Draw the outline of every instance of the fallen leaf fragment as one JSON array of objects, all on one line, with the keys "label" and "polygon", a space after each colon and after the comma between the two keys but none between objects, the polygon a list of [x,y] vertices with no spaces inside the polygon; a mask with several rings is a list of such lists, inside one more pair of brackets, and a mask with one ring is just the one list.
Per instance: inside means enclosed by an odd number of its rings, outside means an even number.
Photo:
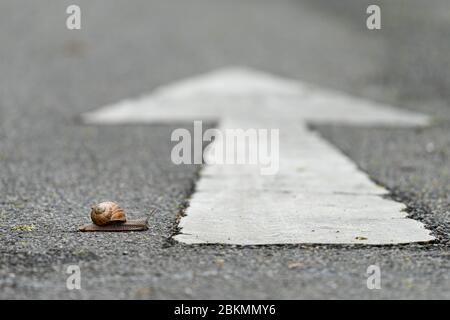
[{"label": "fallen leaf fragment", "polygon": [[35,226],[33,225],[19,225],[11,227],[11,230],[14,231],[31,231],[35,229]]}]

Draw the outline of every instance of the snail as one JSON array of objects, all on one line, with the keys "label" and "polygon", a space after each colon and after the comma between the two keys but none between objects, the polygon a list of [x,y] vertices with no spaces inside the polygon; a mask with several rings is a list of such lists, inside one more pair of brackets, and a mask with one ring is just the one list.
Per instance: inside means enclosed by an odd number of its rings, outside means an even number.
[{"label": "snail", "polygon": [[113,202],[107,201],[109,202],[104,202],[92,206],[90,215],[92,220],[95,225],[101,226],[117,222],[125,222],[126,220],[125,214],[123,210],[119,205]]},{"label": "snail", "polygon": [[107,201],[92,206],[91,209],[90,216],[93,223],[91,224],[86,224],[79,227],[79,231],[102,231],[106,232],[123,231],[141,231],[148,230],[148,219],[144,218],[132,220],[127,219],[123,209],[115,202]]}]

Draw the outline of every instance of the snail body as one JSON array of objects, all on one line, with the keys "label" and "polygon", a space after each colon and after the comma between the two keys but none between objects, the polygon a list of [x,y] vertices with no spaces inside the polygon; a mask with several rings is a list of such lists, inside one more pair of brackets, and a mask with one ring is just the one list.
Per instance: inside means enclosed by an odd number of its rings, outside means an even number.
[{"label": "snail body", "polygon": [[103,202],[92,206],[90,215],[91,215],[92,222],[96,225],[101,226],[121,222],[126,222],[127,220],[124,212],[122,208],[116,203],[108,201],[109,202]]}]

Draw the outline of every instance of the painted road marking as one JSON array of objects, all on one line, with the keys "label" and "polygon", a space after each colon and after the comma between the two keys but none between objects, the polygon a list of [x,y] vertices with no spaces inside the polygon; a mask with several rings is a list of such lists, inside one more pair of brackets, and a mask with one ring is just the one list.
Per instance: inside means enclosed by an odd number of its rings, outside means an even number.
[{"label": "painted road marking", "polygon": [[307,127],[307,123],[343,123],[360,125],[407,126],[426,126],[430,120],[428,116],[387,106],[310,86],[299,82],[282,79],[263,73],[242,68],[231,68],[217,71],[157,89],[153,94],[136,99],[124,101],[84,115],[84,122],[99,124],[169,122],[180,120],[219,120],[221,129],[252,128],[280,128],[280,169],[277,175],[261,175],[258,166],[240,165],[208,165],[203,169],[185,216],[180,221],[181,233],[174,238],[186,244],[203,243],[217,243],[247,245],[314,243],[335,244],[340,243],[391,244],[429,241],[434,239],[420,222],[407,218],[404,204],[385,198],[389,191],[377,185],[348,158],[333,146]]}]

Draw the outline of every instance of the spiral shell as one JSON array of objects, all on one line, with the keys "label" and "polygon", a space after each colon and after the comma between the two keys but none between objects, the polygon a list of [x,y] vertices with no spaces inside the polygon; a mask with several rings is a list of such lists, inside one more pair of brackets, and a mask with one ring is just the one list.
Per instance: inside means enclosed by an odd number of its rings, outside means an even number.
[{"label": "spiral shell", "polygon": [[124,212],[119,205],[113,202],[103,202],[92,206],[91,211],[91,218],[94,224],[101,226],[111,224],[117,222],[126,222],[126,217]]}]

